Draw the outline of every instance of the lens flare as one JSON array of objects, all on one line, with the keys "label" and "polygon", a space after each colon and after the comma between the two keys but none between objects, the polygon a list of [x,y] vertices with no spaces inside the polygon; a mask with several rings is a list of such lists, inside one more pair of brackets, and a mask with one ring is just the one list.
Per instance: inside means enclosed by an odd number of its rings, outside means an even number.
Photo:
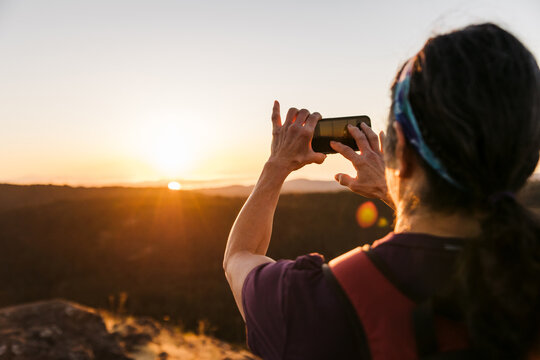
[{"label": "lens flare", "polygon": [[388,219],[384,217],[380,217],[377,223],[377,226],[382,228],[383,227],[387,227],[389,224]]},{"label": "lens flare", "polygon": [[358,223],[360,227],[365,228],[370,227],[374,225],[378,217],[378,212],[377,208],[373,202],[367,201],[358,207],[356,214],[356,218]]},{"label": "lens flare", "polygon": [[175,181],[173,181],[168,183],[168,188],[171,190],[176,191],[181,189],[181,184]]}]

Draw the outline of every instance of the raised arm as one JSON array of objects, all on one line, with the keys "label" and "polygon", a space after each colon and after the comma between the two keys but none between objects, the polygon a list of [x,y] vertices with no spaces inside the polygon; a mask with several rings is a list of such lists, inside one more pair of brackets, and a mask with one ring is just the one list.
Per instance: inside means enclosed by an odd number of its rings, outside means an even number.
[{"label": "raised arm", "polygon": [[251,194],[241,210],[231,230],[225,252],[223,265],[225,273],[239,309],[243,317],[242,298],[242,288],[245,278],[253,268],[261,264],[275,261],[265,255],[268,248],[271,236],[273,219],[279,196],[280,190],[286,178],[291,172],[300,168],[309,163],[322,163],[326,155],[312,151],[310,144],[316,124],[321,119],[321,115],[317,113],[311,114],[305,109],[299,111],[294,108],[289,109],[284,124],[281,120],[279,103],[275,101],[272,114],[273,136],[270,156]]}]

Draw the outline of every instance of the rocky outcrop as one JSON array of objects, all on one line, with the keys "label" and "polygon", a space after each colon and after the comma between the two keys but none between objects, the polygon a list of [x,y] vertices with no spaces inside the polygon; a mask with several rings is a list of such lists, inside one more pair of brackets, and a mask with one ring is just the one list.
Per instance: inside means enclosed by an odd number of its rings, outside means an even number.
[{"label": "rocky outcrop", "polygon": [[46,360],[51,359],[64,360],[89,360],[93,359],[114,360],[129,360],[116,337],[108,332],[102,317],[93,309],[63,300],[53,300],[33,303],[0,309],[0,360],[16,359],[21,360]]},{"label": "rocky outcrop", "polygon": [[177,328],[159,323],[151,318],[114,315],[104,311],[100,311],[64,300],[50,300],[0,309],[0,360],[154,360],[254,360],[258,359],[246,350],[203,334],[183,333]]}]

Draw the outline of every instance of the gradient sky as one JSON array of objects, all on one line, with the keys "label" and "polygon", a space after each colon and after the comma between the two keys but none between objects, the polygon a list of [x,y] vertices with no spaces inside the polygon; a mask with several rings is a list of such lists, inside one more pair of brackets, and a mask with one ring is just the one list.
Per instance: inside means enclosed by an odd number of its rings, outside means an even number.
[{"label": "gradient sky", "polygon": [[[374,130],[384,130],[389,104],[389,86],[400,64],[419,50],[429,36],[471,23],[490,21],[498,23],[518,36],[539,59],[540,51],[540,0],[490,1],[439,1],[431,0],[399,1],[286,1],[46,0],[0,0],[0,182],[100,185],[169,179],[207,180],[224,179],[229,182],[254,182],[269,154],[271,135],[270,113],[274,98],[281,102],[283,113],[290,106],[318,111],[326,117],[365,114],[371,116]],[[353,172],[352,166],[334,154],[322,166],[310,165],[290,177],[331,180],[336,172]]]}]

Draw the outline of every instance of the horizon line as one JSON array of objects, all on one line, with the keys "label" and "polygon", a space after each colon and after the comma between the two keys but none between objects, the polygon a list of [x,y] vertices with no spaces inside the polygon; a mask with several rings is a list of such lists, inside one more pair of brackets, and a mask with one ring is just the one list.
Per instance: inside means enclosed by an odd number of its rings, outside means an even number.
[{"label": "horizon line", "polygon": [[[21,186],[52,186],[78,188],[166,188],[170,182],[177,182],[181,184],[183,190],[212,189],[235,186],[249,187],[255,185],[258,180],[228,181],[223,179],[207,180],[192,180],[172,179],[168,180],[165,179],[161,180],[155,180],[132,182],[89,183],[65,182],[23,182],[4,180],[0,180],[0,185]],[[311,179],[304,177],[299,178],[287,179],[285,183],[301,181],[318,182],[325,182],[332,183],[336,181],[332,180]]]}]

